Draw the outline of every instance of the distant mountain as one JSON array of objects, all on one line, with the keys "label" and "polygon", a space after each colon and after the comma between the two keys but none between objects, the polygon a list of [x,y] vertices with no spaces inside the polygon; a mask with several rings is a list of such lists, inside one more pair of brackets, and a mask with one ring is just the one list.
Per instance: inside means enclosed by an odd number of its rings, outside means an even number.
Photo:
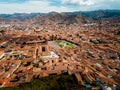
[{"label": "distant mountain", "polygon": [[39,24],[37,23],[42,24],[50,24],[54,22],[58,24],[68,24],[79,23],[83,23],[87,21],[87,19],[86,19],[80,15],[76,14],[74,15],[70,15],[63,13],[50,13],[45,16],[39,16],[32,19],[32,22],[36,23],[34,24]]},{"label": "distant mountain", "polygon": [[83,16],[84,17],[95,19],[108,18],[120,18],[120,10],[99,10],[97,11],[85,11],[71,12],[65,12],[66,14],[73,15],[78,14]]},{"label": "distant mountain", "polygon": [[29,19],[33,18],[37,16],[43,16],[47,14],[43,13],[29,13],[31,14],[23,13],[17,13],[13,14],[0,14],[1,19],[2,18],[9,19],[15,19],[22,20]]},{"label": "distant mountain", "polygon": [[67,12],[59,13],[55,12],[45,13],[32,13],[28,14],[26,13],[22,13],[8,14],[0,14],[0,18],[9,19],[15,19],[20,20],[31,19],[37,17],[41,17],[41,16],[45,18],[46,17],[50,19],[51,17],[51,20],[55,20],[56,19],[61,20],[59,19],[64,18],[64,20],[68,19],[68,17],[70,22],[72,18],[72,21],[74,19],[75,21],[74,16],[76,18],[77,17],[81,17],[90,18],[96,20],[104,18],[120,18],[120,10],[99,10],[97,11],[85,11],[71,12]]}]

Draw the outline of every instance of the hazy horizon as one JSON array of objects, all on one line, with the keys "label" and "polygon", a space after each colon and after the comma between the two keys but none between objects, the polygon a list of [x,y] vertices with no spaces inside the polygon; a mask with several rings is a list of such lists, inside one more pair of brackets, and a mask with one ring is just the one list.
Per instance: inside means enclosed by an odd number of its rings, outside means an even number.
[{"label": "hazy horizon", "polygon": [[53,13],[51,12],[55,13],[53,12],[60,13],[73,12],[87,12],[98,11],[111,10],[116,10],[120,11],[120,9],[97,9],[99,10],[94,10],[82,11],[81,10],[77,11],[72,11],[60,12],[55,11],[45,12],[20,12],[8,13],[0,13],[1,14],[27,14],[38,13],[42,13],[40,14],[44,13],[43,14]]}]

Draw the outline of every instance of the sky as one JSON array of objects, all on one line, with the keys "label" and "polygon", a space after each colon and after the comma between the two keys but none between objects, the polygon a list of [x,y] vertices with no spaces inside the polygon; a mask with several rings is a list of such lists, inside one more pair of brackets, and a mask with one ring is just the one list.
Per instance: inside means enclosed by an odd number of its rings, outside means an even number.
[{"label": "sky", "polygon": [[21,13],[38,13],[36,12],[46,13],[54,11],[57,12],[65,12],[82,11],[91,11],[95,10],[108,9],[115,9],[120,10],[120,0],[0,0],[0,14],[1,14],[5,13],[3,14]]}]

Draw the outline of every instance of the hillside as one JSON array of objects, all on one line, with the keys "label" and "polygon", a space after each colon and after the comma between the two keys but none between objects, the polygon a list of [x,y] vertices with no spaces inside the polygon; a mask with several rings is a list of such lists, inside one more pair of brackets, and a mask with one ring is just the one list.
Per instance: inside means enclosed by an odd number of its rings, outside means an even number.
[{"label": "hillside", "polygon": [[56,14],[57,14],[59,19],[60,14],[62,17],[64,13],[65,14],[70,15],[71,18],[71,15],[73,19],[74,15],[78,15],[82,16],[86,18],[98,19],[105,18],[120,18],[120,10],[99,10],[97,11],[84,11],[70,12],[57,13],[57,12],[43,13],[29,13],[31,14],[25,13],[21,13],[7,14],[0,14],[0,18],[11,19],[16,19],[20,20],[31,19],[35,17],[42,16],[52,16]]}]

